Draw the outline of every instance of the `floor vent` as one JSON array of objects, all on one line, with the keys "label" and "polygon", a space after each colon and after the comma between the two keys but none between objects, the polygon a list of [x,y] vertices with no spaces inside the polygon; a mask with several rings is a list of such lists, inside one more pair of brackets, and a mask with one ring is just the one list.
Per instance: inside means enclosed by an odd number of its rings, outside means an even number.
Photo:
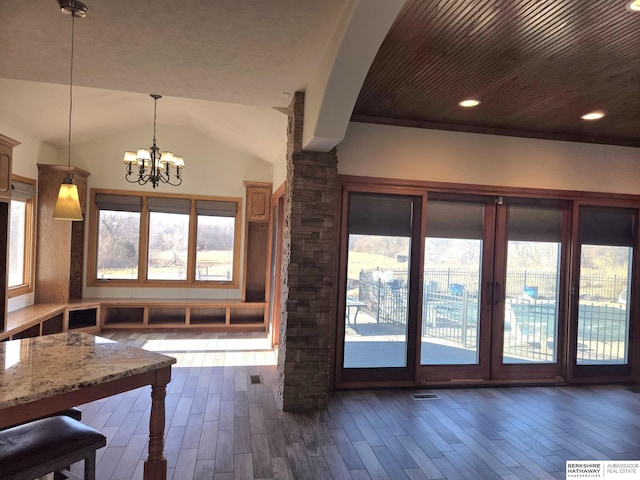
[{"label": "floor vent", "polygon": [[440,399],[440,398],[437,394],[429,392],[424,392],[426,393],[419,393],[413,394],[411,395],[414,400],[425,400]]},{"label": "floor vent", "polygon": [[250,384],[261,384],[261,379],[259,375],[250,375]]}]

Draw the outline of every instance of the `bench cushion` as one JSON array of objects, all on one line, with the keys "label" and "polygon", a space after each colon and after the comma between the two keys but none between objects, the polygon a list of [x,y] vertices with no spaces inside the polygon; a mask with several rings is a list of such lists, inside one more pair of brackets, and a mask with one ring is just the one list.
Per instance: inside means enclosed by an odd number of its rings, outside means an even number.
[{"label": "bench cushion", "polygon": [[[36,465],[47,464],[66,457],[76,452],[81,452],[91,449],[95,450],[106,445],[106,437],[94,429],[66,416],[56,416],[41,419],[0,431],[0,464],[5,475],[9,476],[29,469]],[[80,457],[76,461],[83,459],[80,453]]]}]

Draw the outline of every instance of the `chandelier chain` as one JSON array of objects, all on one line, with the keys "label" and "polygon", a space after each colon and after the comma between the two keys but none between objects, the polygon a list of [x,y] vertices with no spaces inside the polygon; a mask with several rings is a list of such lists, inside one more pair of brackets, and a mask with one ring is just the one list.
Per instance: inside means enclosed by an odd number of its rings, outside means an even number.
[{"label": "chandelier chain", "polygon": [[154,112],[153,131],[153,145],[156,146],[156,127],[157,107],[157,97],[153,97],[154,99]]}]

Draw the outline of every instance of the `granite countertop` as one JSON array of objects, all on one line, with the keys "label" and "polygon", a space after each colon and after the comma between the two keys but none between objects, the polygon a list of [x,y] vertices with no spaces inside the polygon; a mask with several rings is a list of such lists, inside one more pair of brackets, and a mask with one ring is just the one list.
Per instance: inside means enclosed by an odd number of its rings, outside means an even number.
[{"label": "granite countertop", "polygon": [[0,342],[0,409],[34,401],[56,395],[159,369],[177,363],[175,358],[113,341],[108,339],[84,333],[74,333],[67,332],[45,336]]}]

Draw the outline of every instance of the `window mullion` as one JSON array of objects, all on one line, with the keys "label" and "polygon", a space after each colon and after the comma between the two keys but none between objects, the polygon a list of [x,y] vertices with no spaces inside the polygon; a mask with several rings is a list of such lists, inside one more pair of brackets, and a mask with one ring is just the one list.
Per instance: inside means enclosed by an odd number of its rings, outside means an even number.
[{"label": "window mullion", "polygon": [[149,237],[149,222],[150,214],[147,202],[148,196],[142,196],[142,211],[140,217],[140,236],[139,255],[138,282],[146,282],[148,277]]},{"label": "window mullion", "polygon": [[197,235],[197,221],[196,202],[192,199],[190,208],[189,229],[188,250],[187,265],[187,283],[192,284],[195,282],[195,273],[196,269],[195,265],[196,261]]},{"label": "window mullion", "polygon": [[33,262],[34,240],[35,238],[33,225],[34,219],[33,199],[26,201],[25,210],[24,227],[25,237],[23,267],[23,280],[22,282],[24,286],[30,289],[32,285],[33,271]]}]

